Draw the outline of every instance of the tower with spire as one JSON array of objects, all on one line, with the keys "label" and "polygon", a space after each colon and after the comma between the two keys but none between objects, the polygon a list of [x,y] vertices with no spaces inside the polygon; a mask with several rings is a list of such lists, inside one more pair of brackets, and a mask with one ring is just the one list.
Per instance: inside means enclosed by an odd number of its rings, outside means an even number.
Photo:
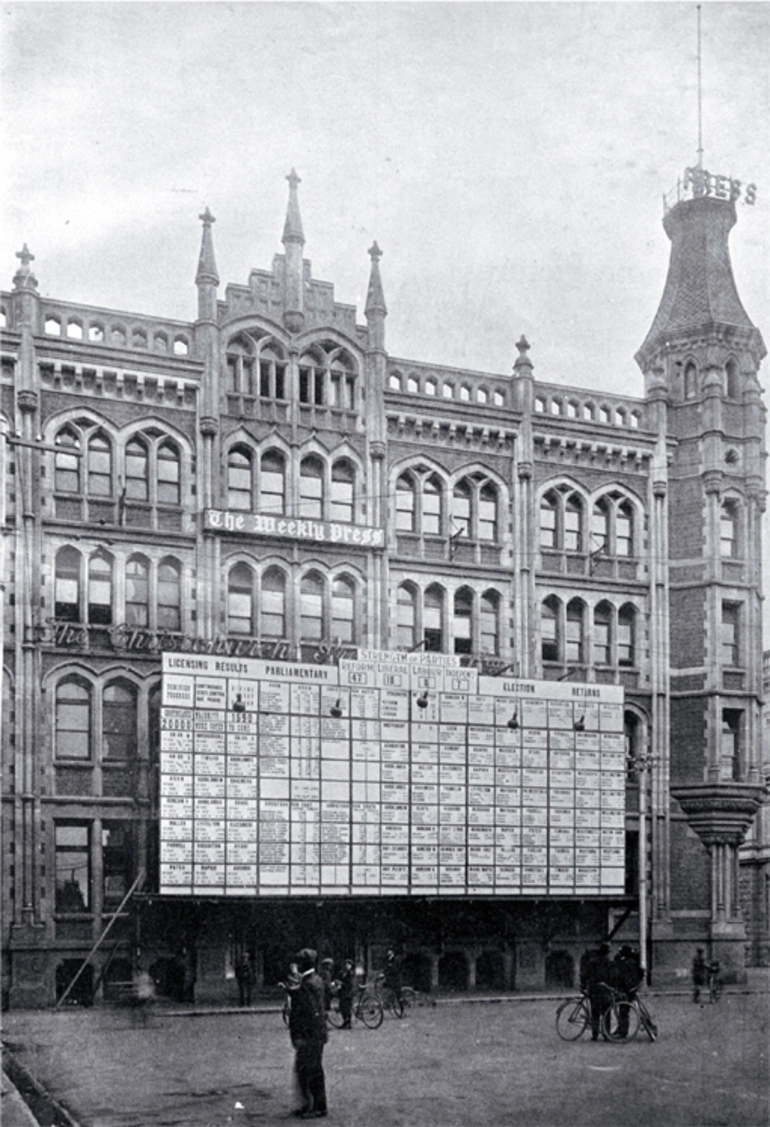
[{"label": "tower with spire", "polygon": [[[636,359],[644,375],[649,402],[654,404],[660,446],[654,485],[663,510],[653,509],[653,525],[664,518],[668,527],[667,649],[671,676],[660,681],[659,709],[669,711],[670,723],[657,726],[658,748],[677,805],[669,820],[655,825],[653,846],[669,854],[672,868],[670,891],[653,906],[652,937],[670,935],[676,913],[696,886],[709,911],[707,940],[723,965],[741,974],[746,933],[740,910],[738,850],[761,802],[761,524],[764,507],[764,411],[757,374],[766,350],[761,334],[742,306],[732,271],[727,237],[736,222],[736,194],[699,166],[687,172],[676,203],[664,213],[663,227],[671,242],[670,265],[660,305]],[[701,863],[681,872],[678,866],[689,831],[694,830],[705,847]]]}]

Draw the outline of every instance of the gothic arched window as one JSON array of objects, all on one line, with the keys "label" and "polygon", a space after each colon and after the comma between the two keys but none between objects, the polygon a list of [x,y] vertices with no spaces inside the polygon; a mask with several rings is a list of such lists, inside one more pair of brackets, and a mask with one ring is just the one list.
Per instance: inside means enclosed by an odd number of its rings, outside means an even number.
[{"label": "gothic arched window", "polygon": [[145,627],[149,626],[150,610],[150,573],[149,564],[145,556],[135,555],[129,558],[126,564],[125,611],[125,617],[127,625]]},{"label": "gothic arched window", "polygon": [[499,655],[499,619],[500,597],[496,591],[487,591],[481,596],[479,608],[479,628],[480,636],[479,641],[481,654]]},{"label": "gothic arched window", "polygon": [[472,652],[473,635],[473,610],[474,598],[473,593],[469,588],[465,587],[455,592],[454,599],[453,631],[454,639],[454,653],[459,654],[468,654]]},{"label": "gothic arched window", "polygon": [[129,760],[135,758],[137,749],[137,703],[135,689],[130,685],[120,682],[115,682],[105,687],[102,698],[102,757],[108,759]]},{"label": "gothic arched window", "polygon": [[355,472],[353,465],[346,459],[340,459],[333,464],[331,478],[330,520],[348,523],[354,523],[354,494]]},{"label": "gothic arched window", "polygon": [[59,683],[56,689],[55,706],[55,756],[59,759],[69,759],[88,760],[91,756],[91,692],[89,687],[74,679],[68,679]]},{"label": "gothic arched window", "polygon": [[157,625],[159,629],[177,631],[181,630],[181,565],[175,560],[167,557],[158,564],[157,591]]},{"label": "gothic arched window", "polygon": [[99,552],[92,555],[89,560],[88,567],[88,623],[94,625],[109,625],[113,622],[112,614],[113,592],[113,575],[112,560],[106,555]]},{"label": "gothic arched window", "polygon": [[228,632],[249,635],[253,635],[254,617],[254,574],[251,567],[245,563],[237,563],[230,571],[228,578],[227,601],[227,610]]},{"label": "gothic arched window", "polygon": [[73,547],[63,547],[57,552],[55,570],[54,614],[56,619],[66,621],[77,622],[81,621],[81,554]]},{"label": "gothic arched window", "polygon": [[262,455],[260,465],[259,502],[260,512],[282,514],[285,510],[286,472],[285,459],[281,453],[271,450]]},{"label": "gothic arched window", "polygon": [[324,466],[321,460],[313,455],[303,459],[300,466],[299,487],[299,516],[303,518],[318,519],[323,519],[324,487]]},{"label": "gothic arched window", "polygon": [[401,650],[413,650],[416,644],[417,619],[416,614],[416,594],[412,586],[402,585],[398,589],[397,597],[396,618],[397,623],[396,636],[396,649]]},{"label": "gothic arched window", "polygon": [[263,573],[261,585],[260,616],[260,632],[262,636],[281,639],[286,637],[286,576],[278,567],[270,567]]},{"label": "gothic arched window", "polygon": [[300,634],[303,639],[316,641],[323,637],[324,612],[324,583],[322,577],[313,571],[303,576],[300,585]]},{"label": "gothic arched window", "polygon": [[227,502],[228,508],[239,511],[250,511],[253,506],[252,480],[253,472],[253,455],[250,449],[244,446],[236,446],[229,451],[227,468],[228,480],[228,487]]},{"label": "gothic arched window", "polygon": [[353,642],[355,638],[355,586],[352,580],[345,576],[333,580],[332,584],[331,607],[331,625],[332,637],[343,642]]}]

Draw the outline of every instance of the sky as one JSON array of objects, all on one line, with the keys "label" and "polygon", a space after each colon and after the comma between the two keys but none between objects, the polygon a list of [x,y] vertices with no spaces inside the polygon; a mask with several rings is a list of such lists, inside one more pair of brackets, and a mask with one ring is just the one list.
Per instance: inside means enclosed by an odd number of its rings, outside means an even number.
[{"label": "sky", "polygon": [[[670,245],[662,227],[662,197],[698,158],[697,9],[694,3],[539,2],[291,3],[24,2],[1,5],[3,254],[0,281],[9,289],[23,242],[28,243],[43,296],[192,321],[196,312],[195,274],[204,206],[215,214],[214,243],[221,284],[246,284],[251,268],[269,268],[281,241],[291,167],[300,175],[300,209],[314,277],[335,283],[336,300],[356,305],[362,323],[371,243],[378,240],[387,307],[386,346],[393,356],[501,374],[511,371],[520,334],[528,336],[537,379],[642,395],[642,379],[633,357],[652,322],[665,282]],[[702,130],[705,168],[757,184],[757,206],[740,205],[730,245],[738,289],[748,314],[770,340],[770,4],[705,2],[701,5]]]}]

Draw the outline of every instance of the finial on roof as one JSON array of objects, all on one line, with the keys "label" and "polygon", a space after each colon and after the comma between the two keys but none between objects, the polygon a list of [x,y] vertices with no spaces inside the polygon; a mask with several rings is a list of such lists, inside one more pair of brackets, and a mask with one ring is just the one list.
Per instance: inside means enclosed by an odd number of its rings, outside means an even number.
[{"label": "finial on roof", "polygon": [[202,239],[198,265],[195,281],[196,285],[207,284],[219,285],[219,280],[215,260],[211,227],[216,220],[207,206],[199,218],[203,223]]},{"label": "finial on roof", "polygon": [[386,316],[387,312],[379,266],[379,261],[382,256],[382,252],[375,240],[368,252],[371,259],[370,275],[365,308],[365,314],[369,319],[375,315]]},{"label": "finial on roof", "polygon": [[295,242],[303,244],[305,240],[299,208],[297,193],[297,187],[301,180],[294,167],[286,178],[289,182],[290,192],[286,218],[282,240],[284,244],[288,242]]},{"label": "finial on roof", "polygon": [[514,372],[521,373],[526,369],[530,374],[534,366],[528,355],[531,346],[524,335],[522,334],[515,346],[519,354],[514,363]]},{"label": "finial on roof", "polygon": [[30,264],[35,258],[25,242],[21,251],[16,252],[16,257],[20,260],[21,264],[14,277],[14,285],[16,289],[31,288],[33,289],[37,287],[37,280],[31,270]]}]

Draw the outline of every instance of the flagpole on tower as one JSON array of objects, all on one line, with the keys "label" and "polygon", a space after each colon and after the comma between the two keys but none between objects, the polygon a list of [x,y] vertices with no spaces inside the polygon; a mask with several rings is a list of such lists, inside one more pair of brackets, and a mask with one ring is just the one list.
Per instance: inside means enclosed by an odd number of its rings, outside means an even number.
[{"label": "flagpole on tower", "polygon": [[702,75],[701,71],[702,65],[701,38],[701,5],[697,4],[697,103],[698,125],[698,150],[697,148],[698,159],[697,164],[700,169],[703,164],[702,119]]}]

